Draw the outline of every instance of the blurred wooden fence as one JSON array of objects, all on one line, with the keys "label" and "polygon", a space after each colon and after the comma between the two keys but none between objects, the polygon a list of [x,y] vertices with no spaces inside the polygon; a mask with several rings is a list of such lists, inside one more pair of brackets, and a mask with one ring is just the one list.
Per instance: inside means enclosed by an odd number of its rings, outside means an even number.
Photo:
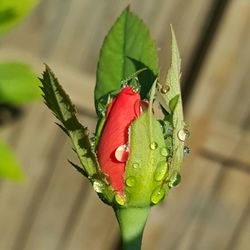
[{"label": "blurred wooden fence", "polygon": [[[249,82],[250,48],[250,2],[246,0],[191,0],[187,1],[179,0],[157,1],[139,0],[132,3],[132,9],[146,22],[158,44],[162,70],[167,68],[169,60],[170,35],[169,24],[173,23],[181,52],[183,73],[182,78],[186,116],[191,128],[190,144],[192,153],[185,161],[182,173],[182,183],[173,191],[162,205],[153,208],[146,228],[142,250],[249,250],[250,240],[250,205],[249,201],[250,179],[250,86]],[[66,160],[74,158],[70,145],[63,133],[53,124],[54,118],[44,105],[40,103],[22,108],[22,116],[6,124],[0,132],[11,145],[24,168],[27,178],[26,183],[0,182],[0,250],[120,250],[119,232],[112,210],[99,201],[88,182],[69,166]],[[94,0],[42,0],[31,16],[13,32],[3,39],[0,51],[0,58],[14,59],[31,63],[38,72],[42,71],[42,61],[50,64],[78,107],[82,122],[93,129],[96,121],[93,105],[93,91],[95,80],[95,70],[100,46],[106,33],[116,18],[128,2],[113,0],[102,1]]]}]

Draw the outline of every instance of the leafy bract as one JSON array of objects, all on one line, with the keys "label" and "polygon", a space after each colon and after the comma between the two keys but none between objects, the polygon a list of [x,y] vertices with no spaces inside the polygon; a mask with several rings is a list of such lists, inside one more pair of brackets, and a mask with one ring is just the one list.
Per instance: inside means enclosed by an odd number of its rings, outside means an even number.
[{"label": "leafy bract", "polygon": [[161,94],[167,106],[171,105],[170,106],[172,112],[173,134],[173,157],[170,169],[169,177],[170,179],[179,172],[180,168],[182,164],[183,156],[183,151],[184,143],[178,137],[178,133],[183,127],[183,115],[181,95],[180,82],[180,73],[181,61],[174,32],[171,25],[172,43],[171,49],[172,51],[172,56],[170,68],[167,75],[166,83],[170,88],[167,94]]},{"label": "leafy bract", "polygon": [[8,62],[10,63],[0,63],[0,103],[21,104],[33,101],[41,97],[41,92],[38,87],[39,86],[39,82],[36,76],[32,71],[28,65],[18,63],[14,63]]},{"label": "leafy bract", "polygon": [[4,177],[4,178],[8,178],[14,180],[19,180],[23,179],[23,174],[15,157],[11,150],[4,142],[0,141],[0,179]]},{"label": "leafy bract", "polygon": [[29,12],[34,6],[37,2],[37,0],[1,0],[0,3],[0,35],[6,32],[22,20]]},{"label": "leafy bract", "polygon": [[158,72],[158,64],[157,51],[154,42],[151,38],[148,29],[141,20],[126,8],[110,30],[104,41],[100,54],[97,72],[97,77],[95,91],[95,98],[96,108],[99,99],[110,92],[120,89],[121,81],[132,75],[135,72],[143,68],[147,68],[148,70],[141,73],[138,76],[141,86],[141,92],[142,98],[145,98],[149,91]]},{"label": "leafy bract", "polygon": [[71,139],[74,149],[77,154],[83,168],[83,172],[84,170],[90,178],[98,172],[98,166],[95,154],[92,150],[87,128],[81,125],[76,116],[76,111],[68,95],[64,91],[63,89],[48,66],[46,66],[46,69],[43,74],[43,78],[39,80],[43,83],[41,88],[44,94],[45,103],[52,111],[56,117],[61,123],[61,128],[68,134]]}]

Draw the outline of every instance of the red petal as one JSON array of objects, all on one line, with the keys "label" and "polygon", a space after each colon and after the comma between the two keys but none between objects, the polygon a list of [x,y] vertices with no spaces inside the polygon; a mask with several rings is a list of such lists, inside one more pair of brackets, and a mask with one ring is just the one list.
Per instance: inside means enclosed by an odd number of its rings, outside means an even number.
[{"label": "red petal", "polygon": [[123,193],[124,189],[124,178],[125,168],[126,162],[122,161],[118,161],[115,156],[117,148],[128,143],[128,128],[131,123],[137,116],[135,109],[135,103],[139,100],[140,102],[140,96],[137,92],[136,94],[131,87],[125,87],[115,99],[112,103],[108,113],[106,122],[99,142],[98,149],[98,158],[102,171],[107,175],[112,186],[118,193]]}]

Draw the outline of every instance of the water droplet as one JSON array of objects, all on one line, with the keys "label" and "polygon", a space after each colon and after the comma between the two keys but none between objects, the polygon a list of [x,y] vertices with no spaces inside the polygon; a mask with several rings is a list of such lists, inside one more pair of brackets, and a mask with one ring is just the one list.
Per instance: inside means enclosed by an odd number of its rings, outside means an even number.
[{"label": "water droplet", "polygon": [[93,189],[98,193],[102,193],[104,189],[105,184],[101,181],[97,180],[96,179],[93,183]]},{"label": "water droplet", "polygon": [[116,150],[115,153],[115,157],[117,161],[122,162],[126,162],[128,158],[129,154],[129,150],[127,145],[126,144],[122,144],[124,145],[120,145]]},{"label": "water droplet", "polygon": [[188,138],[190,134],[188,130],[186,129],[181,129],[180,131],[179,129],[178,136],[179,140],[183,141],[183,142]]},{"label": "water droplet", "polygon": [[164,198],[165,194],[164,188],[163,190],[161,187],[157,187],[153,192],[151,196],[151,201],[153,204],[157,204]]},{"label": "water droplet", "polygon": [[158,163],[155,173],[154,177],[156,181],[160,181],[163,180],[166,174],[168,169],[168,164],[164,161],[162,161]]},{"label": "water droplet", "polygon": [[169,184],[169,187],[174,187],[178,185],[181,181],[181,176],[178,172],[171,180]]},{"label": "water droplet", "polygon": [[165,148],[161,148],[160,152],[162,156],[166,156],[164,157],[168,156],[169,153],[167,149],[164,147]]},{"label": "water droplet", "polygon": [[162,94],[166,94],[170,89],[169,85],[165,84],[163,86],[162,84],[161,92]]},{"label": "water droplet", "polygon": [[132,177],[128,177],[126,180],[126,184],[129,188],[130,187],[134,186],[136,182],[135,178],[131,176]]},{"label": "water droplet", "polygon": [[120,83],[122,88],[125,88],[127,85],[127,81],[126,80],[122,80],[121,83]]},{"label": "water droplet", "polygon": [[116,203],[122,206],[125,205],[126,198],[121,196],[117,194],[116,193],[115,198]]},{"label": "water droplet", "polygon": [[152,142],[150,145],[150,149],[153,150],[157,149],[158,145],[156,142]]},{"label": "water droplet", "polygon": [[186,156],[190,153],[190,148],[186,146],[184,146],[183,151],[183,155]]},{"label": "water droplet", "polygon": [[139,168],[139,164],[137,163],[132,163],[132,167],[135,169]]}]

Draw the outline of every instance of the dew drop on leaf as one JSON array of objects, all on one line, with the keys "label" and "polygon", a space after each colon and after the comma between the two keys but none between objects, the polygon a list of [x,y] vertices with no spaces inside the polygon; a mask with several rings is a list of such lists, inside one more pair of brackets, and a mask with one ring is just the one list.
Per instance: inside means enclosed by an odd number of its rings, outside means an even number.
[{"label": "dew drop on leaf", "polygon": [[116,193],[115,198],[116,203],[122,206],[125,205],[125,199],[126,201],[125,197],[121,197],[121,196],[117,194]]},{"label": "dew drop on leaf", "polygon": [[160,187],[157,187],[153,192],[151,196],[151,201],[153,204],[157,204],[164,198],[165,194],[165,190]]},{"label": "dew drop on leaf", "polygon": [[186,129],[182,129],[178,131],[178,136],[179,140],[183,141],[183,142],[188,138],[190,134],[188,130]]},{"label": "dew drop on leaf", "polygon": [[190,148],[186,146],[184,146],[183,151],[183,155],[186,156],[190,153]]},{"label": "dew drop on leaf", "polygon": [[115,157],[117,161],[122,162],[126,162],[128,158],[129,154],[129,150],[127,145],[125,144],[121,145],[115,150]]},{"label": "dew drop on leaf", "polygon": [[170,187],[174,187],[178,185],[181,181],[181,175],[178,173],[177,173],[174,178],[170,181],[169,186]]},{"label": "dew drop on leaf", "polygon": [[132,167],[135,169],[138,169],[139,168],[139,164],[137,163],[132,163]]},{"label": "dew drop on leaf", "polygon": [[169,85],[164,84],[161,89],[161,93],[163,94],[167,94],[167,93],[170,89]]},{"label": "dew drop on leaf", "polygon": [[151,144],[150,142],[150,149],[153,150],[157,149],[158,145],[156,142],[152,142]]},{"label": "dew drop on leaf", "polygon": [[164,147],[165,148],[161,148],[160,152],[162,156],[166,156],[164,157],[168,156],[169,153],[167,149]]},{"label": "dew drop on leaf", "polygon": [[129,187],[131,187],[135,185],[136,181],[134,177],[132,175],[130,178],[129,176],[126,180],[126,185]]},{"label": "dew drop on leaf", "polygon": [[166,174],[168,169],[168,164],[164,161],[162,161],[158,163],[155,173],[154,177],[156,181],[160,181],[163,180]]},{"label": "dew drop on leaf", "polygon": [[102,193],[104,189],[104,183],[102,181],[96,180],[93,182],[93,189],[98,193]]}]

